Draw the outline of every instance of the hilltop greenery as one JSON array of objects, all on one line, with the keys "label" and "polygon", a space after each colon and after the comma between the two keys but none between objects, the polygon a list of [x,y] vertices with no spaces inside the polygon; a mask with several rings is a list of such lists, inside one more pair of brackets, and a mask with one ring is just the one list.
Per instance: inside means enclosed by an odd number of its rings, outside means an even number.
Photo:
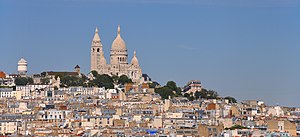
[{"label": "hilltop greenery", "polygon": [[119,84],[123,85],[127,83],[133,83],[132,80],[125,75],[121,75],[120,77],[115,75],[113,76],[112,77],[112,78],[115,84]]},{"label": "hilltop greenery", "polygon": [[225,128],[225,130],[229,130],[242,129],[247,129],[249,128],[239,125],[233,125],[233,126],[229,128]]},{"label": "hilltop greenery", "polygon": [[173,98],[174,97],[182,96],[181,92],[182,92],[180,87],[177,87],[176,83],[173,81],[168,81],[166,85],[162,87],[158,88],[155,88],[155,92],[159,94],[160,95],[162,99],[166,99],[170,97],[169,96]]},{"label": "hilltop greenery", "polygon": [[217,92],[212,90],[208,90],[203,88],[199,93],[199,91],[195,92],[194,96],[193,93],[186,93],[185,92],[184,97],[187,97],[190,101],[201,98],[208,99],[217,99],[219,96]]},{"label": "hilltop greenery", "polygon": [[[91,73],[93,77],[94,78],[90,80],[84,75],[82,75],[82,77],[75,76],[59,75],[59,76],[61,80],[61,86],[63,87],[76,86],[93,87],[92,86],[100,87],[104,87],[107,89],[113,89],[115,84],[116,85],[123,85],[127,83],[133,83],[132,80],[125,75],[118,76],[114,75],[115,76],[110,76],[106,74],[98,74],[97,71],[91,71]],[[169,97],[173,98],[174,97],[185,97],[189,99],[191,101],[202,98],[205,99],[222,99],[219,95],[217,91],[212,90],[208,90],[204,88],[200,91],[198,91],[194,93],[184,93],[181,88],[177,86],[177,84],[173,81],[169,81],[163,86],[156,82],[149,83],[149,88],[154,88],[156,93],[160,95],[162,99],[168,99]],[[33,79],[28,79],[20,78],[15,81],[20,85],[25,85],[29,83],[33,83]],[[228,96],[223,99],[228,99],[230,104],[231,103],[237,103],[237,100],[230,96]],[[40,80],[44,84],[46,84],[50,82],[50,78],[44,78]],[[58,77],[57,75],[56,78]]]},{"label": "hilltop greenery", "polygon": [[60,76],[60,80],[62,88],[63,87],[78,86],[85,86],[86,77],[84,76],[85,77],[81,76],[83,77],[73,76]]},{"label": "hilltop greenery", "polygon": [[107,89],[113,89],[114,87],[114,82],[112,78],[108,75],[107,74],[103,74],[101,75],[96,72],[97,71],[92,71],[92,73],[94,77],[94,79],[89,81],[87,85],[90,87],[90,86],[105,87]]},{"label": "hilltop greenery", "polygon": [[[155,88],[155,92],[159,94],[160,95],[162,99],[168,99],[170,95],[171,98],[176,97],[185,97],[189,99],[191,101],[202,98],[205,99],[221,99],[223,98],[219,96],[218,92],[213,90],[209,90],[204,88],[200,91],[198,91],[194,93],[183,93],[180,87],[177,87],[176,83],[173,81],[168,81],[166,85],[162,87],[161,87],[159,83],[156,82],[154,83],[149,84],[150,89],[151,88]],[[229,103],[237,103],[237,101],[235,98],[228,96],[223,99],[228,99],[229,101]]]},{"label": "hilltop greenery", "polygon": [[234,98],[230,96],[228,96],[223,99],[228,99],[229,101],[229,103],[237,103],[237,100]]},{"label": "hilltop greenery", "polygon": [[50,78],[41,78],[40,82],[42,82],[40,83],[46,85],[50,83]]},{"label": "hilltop greenery", "polygon": [[132,83],[132,80],[125,75],[121,75],[120,77],[118,76],[114,76],[110,77],[109,75],[105,74],[101,74],[101,75],[96,72],[97,71],[93,71],[91,72],[94,77],[94,79],[89,81],[87,85],[87,86],[91,86],[104,87],[107,89],[112,89],[114,88],[114,84],[119,84],[123,85],[127,83]]},{"label": "hilltop greenery", "polygon": [[154,81],[154,82],[148,84],[149,86],[149,88],[155,88],[160,87],[160,84],[159,83]]},{"label": "hilltop greenery", "polygon": [[15,84],[18,85],[22,85],[33,84],[33,79],[28,77],[19,77],[15,78]]}]

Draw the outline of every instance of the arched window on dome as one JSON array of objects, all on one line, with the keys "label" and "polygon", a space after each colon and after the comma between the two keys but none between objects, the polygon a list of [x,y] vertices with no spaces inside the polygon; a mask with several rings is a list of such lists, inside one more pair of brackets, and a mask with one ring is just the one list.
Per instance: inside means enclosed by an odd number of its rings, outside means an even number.
[{"label": "arched window on dome", "polygon": [[93,47],[93,52],[95,52],[95,49]]},{"label": "arched window on dome", "polygon": [[100,49],[98,47],[97,52],[100,52]]}]

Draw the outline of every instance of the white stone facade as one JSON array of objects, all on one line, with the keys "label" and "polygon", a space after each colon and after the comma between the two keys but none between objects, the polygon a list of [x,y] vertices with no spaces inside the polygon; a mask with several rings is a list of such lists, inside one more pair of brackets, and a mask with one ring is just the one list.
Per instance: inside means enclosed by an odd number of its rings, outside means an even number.
[{"label": "white stone facade", "polygon": [[23,58],[21,58],[18,62],[18,73],[21,75],[26,75],[27,73],[27,61]]},{"label": "white stone facade", "polygon": [[0,98],[10,98],[15,96],[15,91],[12,90],[14,89],[6,88],[0,88]]},{"label": "white stone facade", "polygon": [[18,127],[18,123],[17,121],[5,120],[0,120],[0,134],[4,135],[7,134],[15,134],[17,131]]},{"label": "white stone facade", "polygon": [[112,44],[112,46],[110,52],[110,64],[107,64],[106,60],[104,56],[103,47],[100,37],[98,33],[98,28],[96,28],[96,29],[92,43],[91,48],[91,66],[90,71],[96,70],[99,74],[107,74],[111,76],[114,75],[119,75],[117,76],[125,75],[130,78],[131,78],[134,83],[141,83],[142,81],[142,71],[139,65],[139,64],[138,60],[136,56],[136,52],[134,52],[134,55],[131,61],[131,63],[128,63],[128,55],[125,41],[122,38],[120,32],[120,26],[118,26],[118,33],[115,39]]}]

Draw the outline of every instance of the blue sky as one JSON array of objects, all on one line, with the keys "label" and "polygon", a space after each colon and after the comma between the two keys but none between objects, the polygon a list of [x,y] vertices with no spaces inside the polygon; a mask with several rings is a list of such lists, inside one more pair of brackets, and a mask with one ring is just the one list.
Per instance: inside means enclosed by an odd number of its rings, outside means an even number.
[{"label": "blue sky", "polygon": [[226,1],[220,0],[128,0],[28,0],[24,1],[10,0],[0,0],[0,44],[1,48],[0,61],[0,70],[10,73],[15,73],[17,61],[23,56],[29,63],[29,73],[38,73],[49,70],[72,71],[76,64],[80,65],[84,73],[89,72],[90,60],[90,46],[96,25],[100,28],[100,35],[104,47],[105,55],[108,61],[111,44],[116,35],[117,25],[121,24],[121,33],[127,45],[130,60],[135,49],[143,71],[162,84],[164,84],[169,80],[173,80],[182,86],[191,79],[201,80],[204,87],[218,91],[223,96],[234,96],[240,101],[246,99],[261,99],[273,105],[299,106],[300,91],[298,86],[300,82],[300,1],[296,0],[230,0]]}]

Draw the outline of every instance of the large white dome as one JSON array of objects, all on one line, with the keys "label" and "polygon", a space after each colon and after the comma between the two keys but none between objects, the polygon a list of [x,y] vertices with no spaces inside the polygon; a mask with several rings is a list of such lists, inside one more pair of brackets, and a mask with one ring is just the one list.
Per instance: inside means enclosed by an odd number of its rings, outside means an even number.
[{"label": "large white dome", "polygon": [[120,26],[118,26],[118,32],[117,36],[113,42],[112,44],[111,51],[116,51],[117,52],[122,51],[120,52],[124,51],[127,51],[126,44],[124,40],[122,38],[120,34]]}]

